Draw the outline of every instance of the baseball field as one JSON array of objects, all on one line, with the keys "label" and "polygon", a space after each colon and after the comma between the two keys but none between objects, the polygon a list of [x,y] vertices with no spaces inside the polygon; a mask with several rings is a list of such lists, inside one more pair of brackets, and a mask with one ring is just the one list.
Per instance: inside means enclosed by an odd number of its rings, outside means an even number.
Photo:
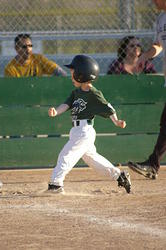
[{"label": "baseball field", "polygon": [[166,168],[162,167],[157,180],[149,180],[129,170],[132,182],[132,190],[131,194],[127,194],[124,189],[117,187],[117,183],[97,174],[92,168],[75,168],[70,172],[65,181],[65,194],[48,193],[47,188],[47,184],[53,169],[23,170],[1,170],[1,179],[4,184],[0,192],[0,250],[7,250],[11,249],[20,250],[24,249],[29,250],[50,250],[54,249],[65,250],[81,250],[85,249],[92,250],[118,250],[129,249],[136,250],[145,249],[166,250]]}]

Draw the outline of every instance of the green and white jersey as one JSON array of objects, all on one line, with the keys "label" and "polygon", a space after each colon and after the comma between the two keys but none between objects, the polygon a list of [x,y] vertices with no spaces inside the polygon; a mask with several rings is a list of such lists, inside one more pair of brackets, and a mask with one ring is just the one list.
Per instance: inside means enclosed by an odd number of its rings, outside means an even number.
[{"label": "green and white jersey", "polygon": [[92,119],[97,115],[107,118],[111,115],[115,113],[115,110],[111,105],[104,97],[101,91],[97,90],[94,86],[88,91],[84,91],[80,88],[74,90],[64,103],[70,106],[72,119],[73,120]]}]

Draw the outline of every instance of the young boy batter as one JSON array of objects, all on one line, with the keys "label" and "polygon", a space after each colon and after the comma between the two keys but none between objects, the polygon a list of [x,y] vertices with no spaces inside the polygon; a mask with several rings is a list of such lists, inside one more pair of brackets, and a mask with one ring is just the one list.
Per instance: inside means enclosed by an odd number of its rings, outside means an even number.
[{"label": "young boy batter", "polygon": [[48,190],[52,190],[56,192],[63,192],[63,184],[65,177],[78,161],[82,158],[86,164],[94,168],[102,173],[111,177],[118,182],[118,186],[124,187],[127,193],[130,193],[131,185],[129,173],[125,172],[121,172],[119,168],[115,167],[105,158],[96,152],[96,148],[94,144],[96,135],[93,125],[95,115],[99,115],[107,118],[111,118],[114,124],[122,128],[126,127],[126,122],[118,119],[115,111],[111,104],[106,101],[101,92],[92,86],[92,81],[95,80],[99,73],[99,67],[96,61],[89,56],[81,55],[76,55],[70,65],[64,65],[71,69],[71,78],[73,83],[76,88],[65,102],[56,108],[52,107],[48,111],[50,118],[61,114],[71,108],[72,123],[73,127],[70,131],[70,138],[58,156],[57,164],[53,171],[51,181],[48,185]]}]

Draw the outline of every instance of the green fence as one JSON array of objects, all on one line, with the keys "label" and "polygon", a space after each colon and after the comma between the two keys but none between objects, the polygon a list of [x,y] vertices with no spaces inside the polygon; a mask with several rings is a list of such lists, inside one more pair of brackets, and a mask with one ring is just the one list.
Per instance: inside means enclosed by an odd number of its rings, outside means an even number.
[{"label": "green fence", "polygon": [[[70,113],[67,112],[55,118],[48,117],[48,108],[53,105],[56,106],[63,102],[68,96],[73,88],[70,78],[50,78],[45,77],[41,78],[8,79],[6,78],[0,78],[0,168],[48,167],[51,167],[55,165],[59,152],[68,139],[69,131],[71,127]],[[119,118],[126,120],[127,124],[125,129],[116,128],[110,119],[105,119],[100,117],[96,117],[94,125],[97,133],[96,143],[97,151],[115,164],[125,164],[130,160],[138,161],[143,160],[150,154],[156,141],[159,130],[159,121],[160,117],[166,97],[166,90],[164,87],[164,80],[163,76],[148,75],[132,76],[120,75],[118,76],[101,76],[95,84],[96,88],[101,89],[107,99],[115,107]],[[77,165],[83,165],[82,160]],[[162,163],[166,162],[166,158],[164,158]]]}]

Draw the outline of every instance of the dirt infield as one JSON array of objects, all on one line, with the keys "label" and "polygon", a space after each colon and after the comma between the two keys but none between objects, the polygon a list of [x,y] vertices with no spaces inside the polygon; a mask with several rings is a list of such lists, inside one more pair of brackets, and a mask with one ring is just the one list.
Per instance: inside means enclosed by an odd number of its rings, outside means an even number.
[{"label": "dirt infield", "polygon": [[159,176],[157,180],[148,180],[141,176],[130,171],[132,182],[132,194],[126,194],[125,190],[117,187],[117,183],[95,173],[95,171],[89,168],[84,168],[73,169],[67,177],[65,181],[65,194],[49,194],[46,190],[48,181],[53,169],[43,170],[20,170],[0,171],[0,179],[5,183],[0,193],[0,250],[12,249],[17,250],[42,250],[52,249],[65,250],[81,250],[85,249],[90,250],[121,250],[125,249],[140,250],[145,249],[162,250],[166,249],[166,168],[162,166]]}]

